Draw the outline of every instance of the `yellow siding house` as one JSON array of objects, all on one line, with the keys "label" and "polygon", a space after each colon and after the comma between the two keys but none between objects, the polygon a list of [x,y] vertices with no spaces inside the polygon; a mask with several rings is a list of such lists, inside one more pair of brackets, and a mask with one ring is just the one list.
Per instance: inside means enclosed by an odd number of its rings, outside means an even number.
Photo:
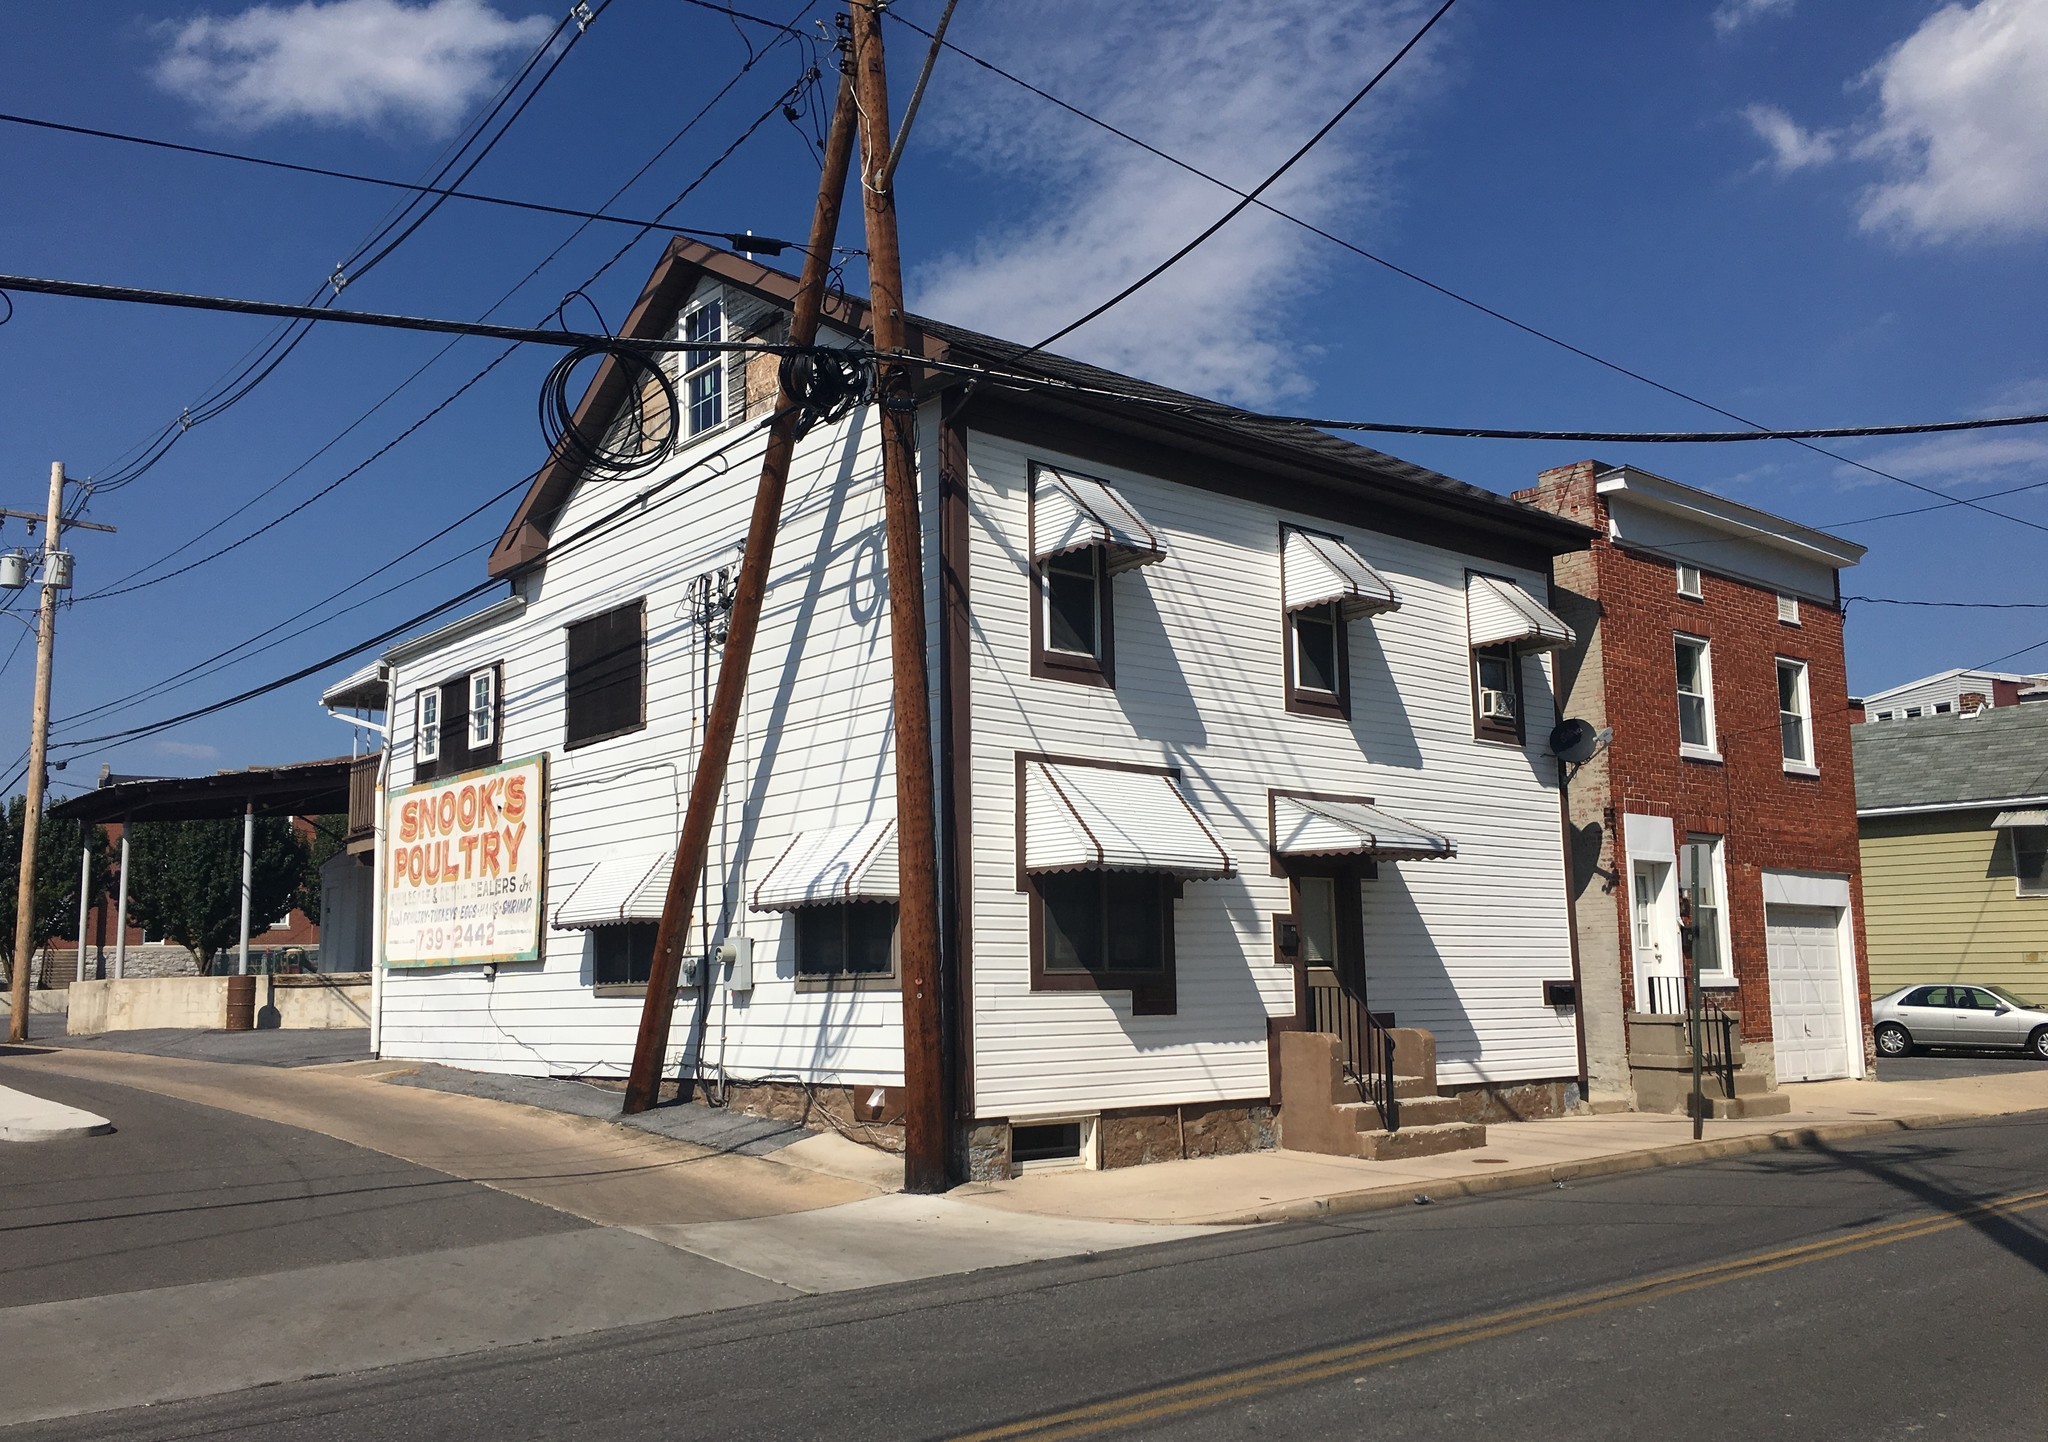
[{"label": "yellow siding house", "polygon": [[1854,738],[1868,966],[1873,998],[1909,985],[1956,980],[2006,987],[2034,1004],[2048,1002],[2048,704],[2035,703],[1856,726]]}]

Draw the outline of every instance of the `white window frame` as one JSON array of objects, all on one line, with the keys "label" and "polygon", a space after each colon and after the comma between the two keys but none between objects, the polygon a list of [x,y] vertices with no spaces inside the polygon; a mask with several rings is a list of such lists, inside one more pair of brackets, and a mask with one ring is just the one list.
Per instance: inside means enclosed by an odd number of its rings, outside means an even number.
[{"label": "white window frame", "polygon": [[[1793,668],[1797,674],[1796,699],[1797,712],[1785,712],[1780,699],[1779,713],[1782,765],[1785,772],[1804,775],[1818,775],[1809,684],[1810,667],[1806,661],[1782,656],[1776,658],[1774,682],[1782,698],[1782,679],[1786,668]],[[1797,757],[1783,754],[1783,728],[1786,718],[1794,715],[1799,719],[1804,754]]]},{"label": "white window frame", "polygon": [[1676,589],[1678,595],[1693,599],[1703,599],[1703,579],[1701,571],[1697,566],[1682,562],[1675,563]]},{"label": "white window frame", "polygon": [[[712,349],[705,360],[691,365],[690,350],[680,352],[679,398],[684,412],[684,435],[689,438],[705,435],[723,425],[727,412],[725,351]],[[678,338],[688,343],[721,345],[727,336],[722,295],[713,294],[700,300],[685,310],[678,323]],[[697,424],[696,407],[691,394],[693,382],[708,376],[715,383],[718,415],[701,426]],[[714,311],[717,316],[716,334],[691,337],[690,322],[707,311]]]},{"label": "white window frame", "polygon": [[2015,877],[2015,896],[2022,898],[2048,897],[2048,875],[2044,875],[2043,883],[2030,887],[2026,884],[2020,865],[2020,836],[2022,832],[2042,832],[2044,843],[2048,843],[2048,828],[2038,827],[2008,827],[2009,846],[2011,846]]},{"label": "white window frame", "polygon": [[1797,597],[1784,593],[1777,593],[1777,618],[1780,623],[1795,626],[1801,626],[1800,602]]},{"label": "white window frame", "polygon": [[[1702,833],[1687,833],[1680,847],[1681,862],[1679,884],[1684,889],[1688,847],[1704,846],[1709,850],[1717,953],[1721,963],[1713,969],[1702,968],[1698,975],[1702,986],[1733,986],[1738,983],[1733,966],[1725,859],[1725,837]],[[1696,910],[1693,918],[1696,925],[1699,918]]]},{"label": "white window frame", "polygon": [[[471,673],[468,678],[468,749],[473,751],[492,745],[496,738],[496,720],[498,701],[498,667],[490,666]],[[484,698],[479,702],[479,683],[483,684]]]},{"label": "white window frame", "polygon": [[416,712],[415,763],[439,761],[440,755],[440,686],[436,684],[423,687],[416,693]]},{"label": "white window frame", "polygon": [[[1707,638],[1680,632],[1674,634],[1674,697],[1697,694],[1703,699],[1705,743],[1691,743],[1683,740],[1683,707],[1679,706],[1680,754],[1686,758],[1717,761],[1722,759],[1718,750],[1712,677],[1711,642]],[[1677,690],[1676,675],[1676,653],[1679,646],[1695,646],[1699,652],[1699,679],[1702,690],[1698,693],[1685,693]]]}]

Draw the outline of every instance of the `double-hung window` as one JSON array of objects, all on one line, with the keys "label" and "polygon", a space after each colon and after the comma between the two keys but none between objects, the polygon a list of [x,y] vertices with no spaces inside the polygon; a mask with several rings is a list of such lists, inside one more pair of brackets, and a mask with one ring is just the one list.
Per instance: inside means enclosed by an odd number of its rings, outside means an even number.
[{"label": "double-hung window", "polygon": [[1705,638],[1679,635],[1674,638],[1676,693],[1681,753],[1713,759],[1716,745],[1712,698],[1710,646]]},{"label": "double-hung window", "polygon": [[1338,602],[1305,607],[1289,613],[1288,698],[1291,709],[1343,714],[1348,704],[1347,683],[1348,636],[1345,618]]},{"label": "double-hung window", "polygon": [[1162,974],[1169,964],[1172,906],[1170,878],[1151,872],[1082,871],[1043,874],[1035,878],[1042,914],[1044,972],[1140,978]]},{"label": "double-hung window", "polygon": [[1478,738],[1520,743],[1522,739],[1522,695],[1520,658],[1511,645],[1476,648],[1472,653],[1474,684],[1475,734]]},{"label": "double-hung window", "polygon": [[439,761],[441,734],[440,687],[424,687],[417,693],[415,757],[416,766],[434,763]]},{"label": "double-hung window", "polygon": [[1693,956],[1700,980],[1704,985],[1731,985],[1735,984],[1728,935],[1728,924],[1723,900],[1724,882],[1723,839],[1717,836],[1690,834],[1680,854],[1680,883],[1690,901],[1694,940]]},{"label": "double-hung window", "polygon": [[1781,747],[1785,770],[1810,771],[1814,768],[1814,756],[1807,665],[1802,661],[1778,658],[1776,668]]},{"label": "double-hung window", "polygon": [[1088,547],[1048,557],[1043,564],[1044,633],[1046,649],[1067,655],[1102,660],[1104,627],[1102,557],[1100,547]]},{"label": "double-hung window", "polygon": [[720,425],[724,419],[723,369],[725,352],[713,348],[724,340],[722,302],[714,297],[699,304],[685,313],[682,322],[682,338],[690,348],[683,351],[683,383],[688,435],[693,437]]},{"label": "double-hung window", "polygon": [[497,668],[491,667],[472,673],[468,679],[468,747],[473,751],[484,749],[495,742],[497,731]]}]

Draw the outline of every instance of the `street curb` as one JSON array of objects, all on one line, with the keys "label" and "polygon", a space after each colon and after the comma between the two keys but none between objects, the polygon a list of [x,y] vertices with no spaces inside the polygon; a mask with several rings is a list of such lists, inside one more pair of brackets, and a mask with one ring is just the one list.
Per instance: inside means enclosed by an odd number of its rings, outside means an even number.
[{"label": "street curb", "polygon": [[116,1129],[109,1119],[83,1110],[0,1086],[0,1141],[29,1143],[110,1134]]},{"label": "street curb", "polygon": [[1251,1225],[1369,1212],[1413,1205],[1419,1195],[1434,1202],[1690,1164],[1765,1151],[1790,1151],[1830,1143],[2036,1110],[2009,1113],[1943,1113],[1834,1124],[1692,1142],[1462,1179],[1443,1179],[1398,1186],[1386,1185],[1259,1208],[1239,1214],[1201,1218],[1202,1223],[1218,1226]]}]

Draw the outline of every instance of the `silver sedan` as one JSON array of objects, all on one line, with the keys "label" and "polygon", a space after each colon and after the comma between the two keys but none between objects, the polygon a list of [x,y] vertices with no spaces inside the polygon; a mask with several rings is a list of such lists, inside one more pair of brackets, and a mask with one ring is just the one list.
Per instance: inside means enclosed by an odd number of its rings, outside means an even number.
[{"label": "silver sedan", "polygon": [[2008,988],[1958,984],[1929,984],[1901,988],[1875,1001],[1872,1007],[1874,1041],[1881,1056],[1902,1057],[1922,1047],[2012,1048],[2025,1051],[2048,1061],[2048,1011],[2016,996]]}]

